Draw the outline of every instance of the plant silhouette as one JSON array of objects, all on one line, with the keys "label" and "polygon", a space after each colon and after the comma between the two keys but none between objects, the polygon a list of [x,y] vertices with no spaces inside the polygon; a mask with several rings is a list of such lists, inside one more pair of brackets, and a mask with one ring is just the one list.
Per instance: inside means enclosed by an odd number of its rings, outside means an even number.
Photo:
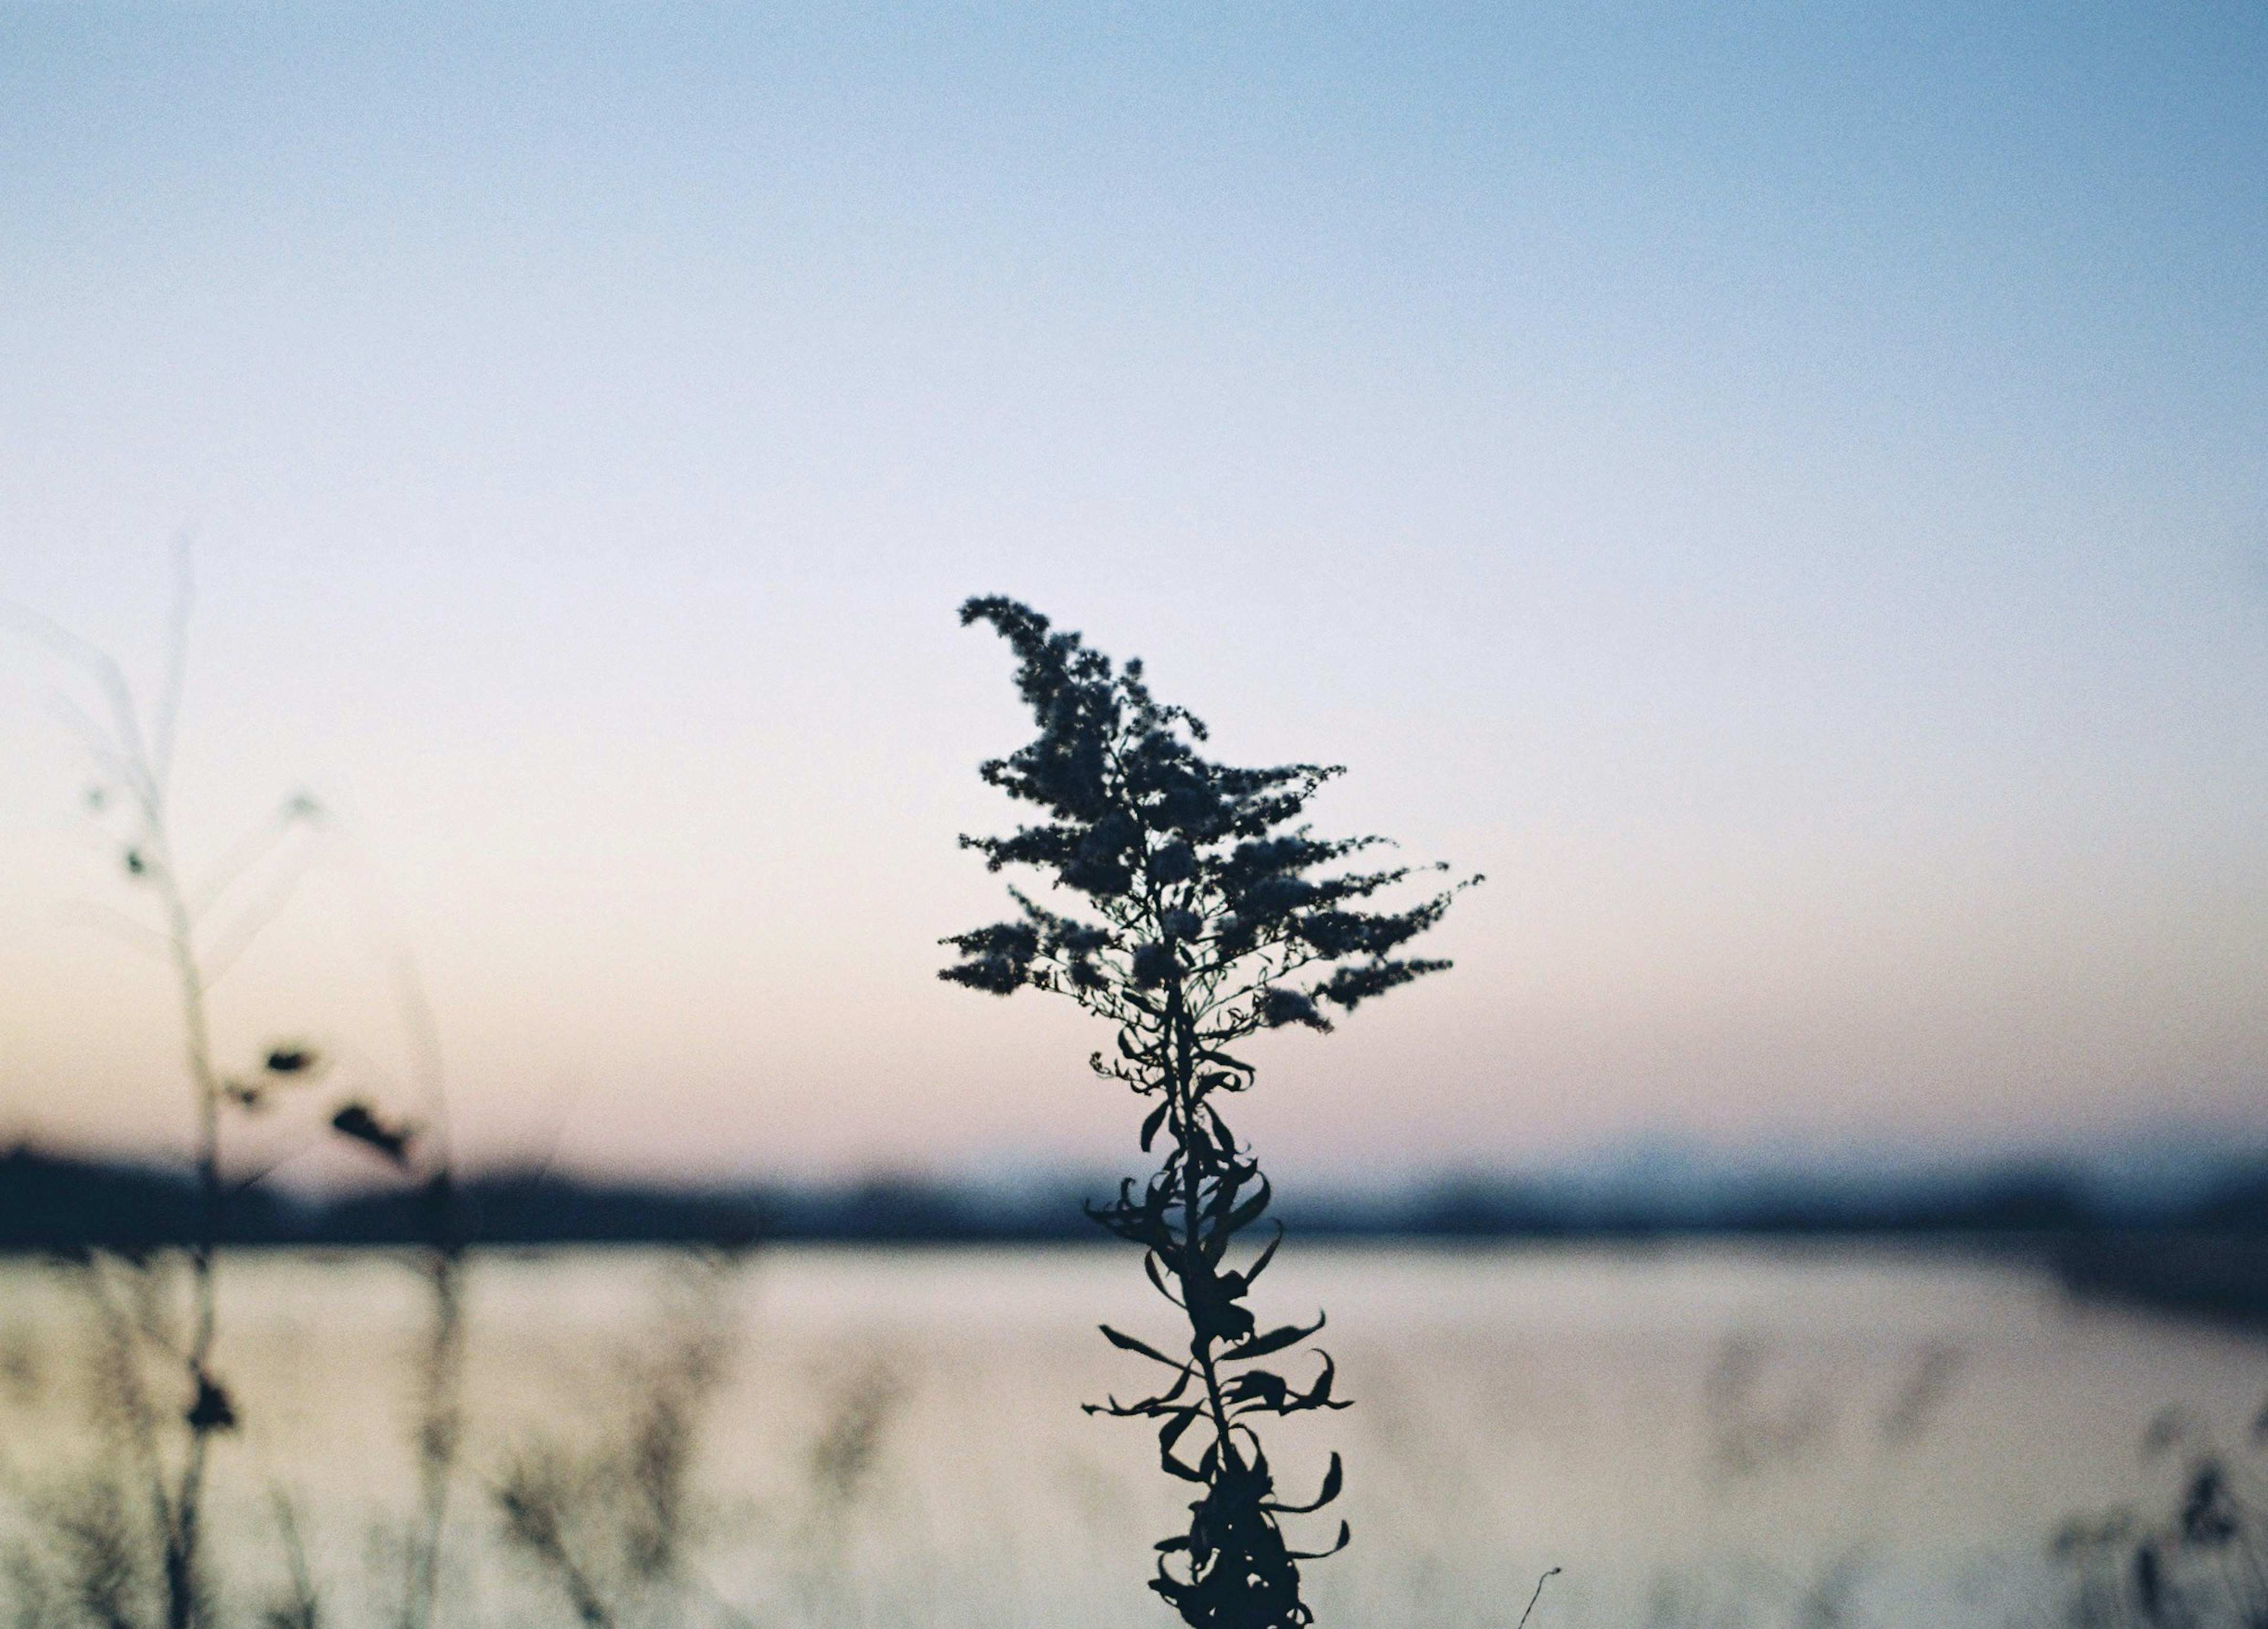
[{"label": "plant silhouette", "polygon": [[[304,791],[289,796],[200,875],[184,866],[173,821],[171,791],[186,676],[194,582],[187,536],[176,542],[174,587],[161,687],[153,700],[139,696],[114,656],[40,615],[6,607],[6,623],[31,634],[80,674],[99,699],[91,710],[59,695],[56,705],[92,759],[97,776],[85,800],[102,844],[145,910],[138,915],[101,910],[95,918],[165,962],[173,977],[182,1050],[195,1117],[193,1161],[198,1199],[186,1249],[186,1308],[170,1306],[164,1251],[75,1252],[83,1279],[116,1353],[110,1408],[151,1532],[149,1543],[132,1542],[127,1516],[94,1522],[84,1511],[124,1512],[125,1501],[81,1503],[73,1546],[81,1596],[92,1588],[108,1605],[96,1615],[127,1625],[124,1603],[154,1595],[165,1629],[195,1629],[216,1619],[206,1529],[211,1445],[239,1426],[239,1403],[214,1366],[220,1332],[217,1258],[236,1198],[264,1180],[274,1164],[235,1169],[225,1131],[232,1121],[262,1116],[327,1076],[329,1058],[306,1040],[271,1040],[242,1069],[225,1070],[213,1036],[212,991],[288,902],[298,877],[306,834],[325,821],[323,807]],[[343,1103],[330,1118],[330,1129],[407,1168],[417,1127],[388,1124],[358,1100]],[[155,1552],[156,1587],[144,1589],[133,1572],[144,1551]],[[144,1363],[172,1373],[154,1397],[139,1373]]]},{"label": "plant silhouette", "polygon": [[1170,1371],[1170,1383],[1152,1396],[1088,1406],[1088,1412],[1157,1421],[1163,1471],[1199,1488],[1187,1532],[1162,1539],[1153,1588],[1195,1629],[1286,1629],[1311,1622],[1296,1565],[1344,1547],[1347,1524],[1324,1552],[1292,1550],[1278,1518],[1322,1509],[1340,1495],[1344,1468],[1335,1452],[1316,1497],[1302,1504],[1280,1500],[1255,1419],[1344,1407],[1328,1353],[1303,1386],[1257,1361],[1290,1351],[1322,1328],[1323,1319],[1262,1329],[1245,1301],[1283,1238],[1281,1227],[1246,1266],[1229,1265],[1231,1243],[1262,1220],[1272,1198],[1270,1182],[1224,1117],[1221,1099],[1251,1086],[1255,1070],[1227,1050],[1261,1030],[1294,1024],[1328,1032],[1330,1017],[1449,964],[1401,954],[1439,920],[1469,879],[1396,911],[1369,903],[1421,869],[1341,870],[1341,863],[1385,843],[1382,837],[1315,838],[1301,820],[1314,794],[1341,770],[1305,763],[1245,770],[1200,757],[1205,726],[1189,711],[1154,699],[1138,660],[1123,667],[1019,601],[990,596],[962,604],[961,623],[989,623],[1017,655],[1017,685],[1040,733],[1010,757],[982,765],[983,778],[1047,817],[1007,837],[961,837],[992,869],[1032,866],[1085,908],[1060,913],[1012,888],[1020,917],[945,940],[961,956],[940,977],[1004,997],[1027,986],[1065,996],[1116,1027],[1116,1056],[1093,1055],[1094,1070],[1156,1102],[1140,1125],[1143,1152],[1165,1147],[1160,1169],[1089,1214],[1115,1235],[1143,1247],[1149,1280],[1188,1316],[1186,1359],[1104,1325],[1109,1341]]},{"label": "plant silhouette", "polygon": [[2154,1517],[2128,1507],[2068,1519],[2053,1539],[2051,1554],[2068,1570],[2072,1587],[2065,1616],[2074,1629],[2253,1629],[2268,1623],[2268,1485],[2258,1457],[2268,1446],[2268,1403],[2252,1421],[2246,1456],[2226,1452],[2205,1426],[2180,1409],[2169,1409],[2150,1424],[2141,1444],[2144,1461],[2169,1461],[2178,1472],[2169,1509]]}]

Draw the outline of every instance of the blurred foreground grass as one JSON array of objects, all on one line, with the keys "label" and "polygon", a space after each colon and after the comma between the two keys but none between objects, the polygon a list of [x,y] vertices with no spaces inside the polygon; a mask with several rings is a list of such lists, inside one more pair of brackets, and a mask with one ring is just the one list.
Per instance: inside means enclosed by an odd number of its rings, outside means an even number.
[{"label": "blurred foreground grass", "polygon": [[[1548,1625],[1933,1625],[2146,1622],[2131,1574],[2137,1537],[2181,1493],[2182,1442],[2137,1451],[2168,1404],[2188,1442],[2242,1443],[2268,1379],[2268,1352],[2244,1335],[2067,1299],[2046,1272],[1881,1246],[1322,1247],[1294,1248],[1270,1294],[1286,1317],[1330,1296],[1329,1345],[1359,1404],[1341,1419],[1355,1548],[1314,1570],[1323,1625],[1510,1625],[1544,1567],[1562,1566],[1532,1621]],[[467,1271],[466,1435],[441,1545],[438,1625],[1164,1625],[1172,1617],[1145,1588],[1150,1535],[1177,1514],[1145,1431],[1081,1417],[1076,1405],[1138,1381],[1090,1332],[1098,1317],[1139,1331],[1152,1315],[1108,1248],[946,1250],[792,1247],[733,1257],[635,1249],[473,1254]],[[417,1513],[416,1378],[423,1288],[405,1257],[247,1251],[225,1261],[222,1353],[242,1420],[216,1450],[212,1623],[393,1629],[405,1615],[404,1558]],[[0,1264],[0,1579],[13,1624],[142,1625],[155,1603],[122,1375],[74,1266],[22,1258]],[[1300,1471],[1324,1450],[1291,1432],[1284,1457]]]}]

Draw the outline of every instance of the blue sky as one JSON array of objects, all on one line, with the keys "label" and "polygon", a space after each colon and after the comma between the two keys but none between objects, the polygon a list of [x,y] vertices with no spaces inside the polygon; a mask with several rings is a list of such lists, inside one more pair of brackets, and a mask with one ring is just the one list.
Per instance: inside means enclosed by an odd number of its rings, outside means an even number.
[{"label": "blue sky", "polygon": [[[1238,757],[1346,762],[1322,817],[1491,873],[1440,936],[1460,968],[1321,1040],[1272,1043],[1251,1133],[1313,1168],[1535,1159],[1668,1130],[1730,1145],[2064,1146],[2180,1126],[2268,1135],[2268,717],[2267,19],[2255,7],[883,8],[0,6],[0,588],[150,667],[163,628],[167,540],[193,524],[201,585],[180,798],[185,839],[210,848],[301,782],[340,812],[301,896],[221,993],[224,1034],[320,1033],[379,1089],[402,1068],[379,947],[413,946],[435,993],[469,1142],[647,1170],[842,1168],[1108,1156],[1130,1112],[1084,1078],[1077,1017],[936,984],[934,938],[990,917],[998,892],[951,837],[1005,821],[972,766],[1021,739],[1002,652],[952,623],[967,593],[1012,592],[1152,670]],[[85,919],[117,886],[73,822],[83,770],[44,703],[54,664],[18,645],[0,667],[0,973],[18,992],[0,1059],[0,1126],[79,1141],[178,1146],[188,1124],[157,977]]]}]

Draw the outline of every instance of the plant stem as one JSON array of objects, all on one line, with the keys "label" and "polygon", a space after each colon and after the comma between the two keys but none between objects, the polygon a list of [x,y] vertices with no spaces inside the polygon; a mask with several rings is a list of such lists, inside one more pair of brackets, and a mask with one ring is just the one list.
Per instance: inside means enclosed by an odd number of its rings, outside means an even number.
[{"label": "plant stem", "polygon": [[419,1379],[417,1436],[419,1513],[409,1548],[401,1629],[425,1629],[433,1618],[440,1577],[439,1558],[454,1467],[461,1443],[465,1268],[458,1213],[445,1070],[437,1024],[414,961],[405,950],[395,958],[393,971],[395,996],[423,1079],[429,1167],[421,1193],[426,1236],[422,1265],[431,1301],[431,1319]]},{"label": "plant stem", "polygon": [[442,1220],[426,1265],[432,1298],[432,1323],[422,1375],[418,1439],[421,1524],[411,1544],[403,1616],[404,1629],[423,1629],[431,1619],[439,1581],[439,1552],[461,1426],[460,1391],[463,1341],[461,1264],[449,1220]]},{"label": "plant stem", "polygon": [[1550,1568],[1539,1576],[1530,1600],[1521,1617],[1518,1629],[1525,1629],[1546,1581],[1552,1576],[1558,1574],[1562,1569],[1556,1566]]},{"label": "plant stem", "polygon": [[[1199,1251],[1203,1172],[1196,1142],[1196,1100],[1193,1086],[1192,1027],[1179,977],[1173,979],[1167,992],[1167,1025],[1173,1051],[1169,1087],[1178,1116],[1184,1168],[1184,1238],[1182,1277],[1184,1305],[1194,1320],[1198,1300],[1194,1286],[1197,1279],[1195,1253]],[[1194,1329],[1190,1352],[1200,1366],[1206,1386],[1209,1409],[1224,1465],[1231,1462],[1233,1454],[1227,1412],[1221,1394],[1211,1337],[1201,1327]]]},{"label": "plant stem", "polygon": [[[194,1407],[201,1414],[217,1329],[216,1252],[223,1222],[225,1198],[220,1157],[220,1086],[212,1065],[206,987],[197,962],[194,923],[173,859],[158,789],[153,777],[145,798],[145,864],[161,897],[182,1013],[185,1057],[198,1109],[196,1157],[200,1196],[197,1230],[189,1249],[193,1301],[191,1338],[184,1358]],[[166,1537],[166,1613],[168,1629],[191,1629],[197,1618],[200,1521],[208,1428],[194,1419]]]}]

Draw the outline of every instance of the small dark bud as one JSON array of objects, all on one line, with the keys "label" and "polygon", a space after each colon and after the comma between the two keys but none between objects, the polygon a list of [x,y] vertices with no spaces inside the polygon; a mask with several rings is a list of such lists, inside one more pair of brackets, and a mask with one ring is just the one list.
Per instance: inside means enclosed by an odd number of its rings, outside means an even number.
[{"label": "small dark bud", "polygon": [[291,1075],[313,1070],[320,1062],[320,1054],[313,1048],[300,1045],[287,1045],[272,1048],[265,1058],[264,1066],[268,1072],[278,1075]]},{"label": "small dark bud", "polygon": [[407,1126],[389,1127],[379,1119],[367,1106],[358,1102],[349,1102],[336,1111],[330,1123],[335,1131],[367,1146],[399,1168],[407,1166],[409,1149],[415,1135],[414,1129]]},{"label": "small dark bud", "polygon": [[129,847],[125,852],[123,858],[124,867],[129,875],[139,877],[146,874],[148,868],[147,862],[139,849]]},{"label": "small dark bud", "polygon": [[232,1431],[239,1423],[232,1402],[224,1388],[202,1373],[197,1378],[197,1389],[194,1403],[185,1416],[186,1422],[194,1433],[201,1434]]}]

